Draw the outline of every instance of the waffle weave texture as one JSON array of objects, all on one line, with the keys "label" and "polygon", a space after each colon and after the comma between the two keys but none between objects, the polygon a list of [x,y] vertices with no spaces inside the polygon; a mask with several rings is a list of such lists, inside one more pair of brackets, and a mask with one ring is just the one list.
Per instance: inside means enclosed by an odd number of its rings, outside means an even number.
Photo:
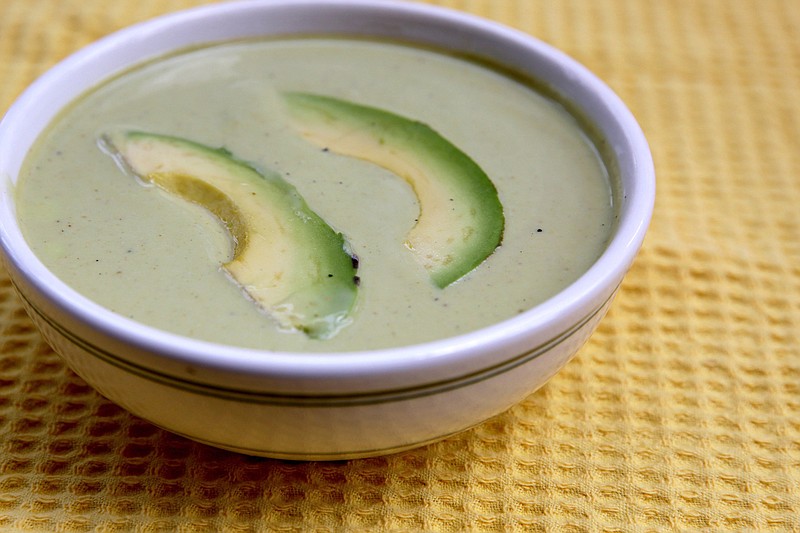
[{"label": "waffle weave texture", "polygon": [[[72,373],[44,342],[27,317],[4,272],[0,271],[0,531],[800,531],[800,42],[800,2],[788,0],[441,0],[430,2],[484,16],[521,29],[567,52],[603,78],[629,105],[652,145],[658,182],[656,213],[645,245],[607,318],[575,359],[546,386],[509,411],[469,431],[424,448],[380,458],[326,463],[288,462],[242,456],[197,444],[159,429],[111,404]],[[0,114],[35,77],[77,48],[130,23],[204,2],[185,0],[0,0]]]}]

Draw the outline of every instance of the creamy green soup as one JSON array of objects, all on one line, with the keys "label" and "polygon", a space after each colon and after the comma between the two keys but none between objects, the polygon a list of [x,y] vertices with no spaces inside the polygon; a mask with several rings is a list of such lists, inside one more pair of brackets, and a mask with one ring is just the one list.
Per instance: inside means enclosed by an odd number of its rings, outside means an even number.
[{"label": "creamy green soup", "polygon": [[[407,345],[463,333],[507,319],[551,297],[581,275],[602,252],[615,222],[611,180],[595,145],[575,118],[564,107],[528,85],[476,62],[400,44],[340,39],[304,38],[229,43],[188,51],[140,66],[90,91],[59,116],[28,155],[18,186],[18,215],[25,235],[42,261],[76,290],[119,314],[174,333],[225,344],[285,351],[343,351]],[[351,323],[330,339],[313,339],[301,333],[282,331],[220,267],[233,254],[230,233],[207,210],[129,176],[98,146],[98,138],[121,127],[170,135],[225,149],[257,168],[274,170],[293,185],[315,212],[344,236],[358,260],[359,288]],[[470,157],[484,170],[496,187],[506,221],[501,245],[473,271],[445,288],[438,288],[402,243],[420,213],[413,187],[392,173],[369,162],[320,150],[288,126],[279,95],[284,91],[313,92],[384,109],[429,125]]]}]

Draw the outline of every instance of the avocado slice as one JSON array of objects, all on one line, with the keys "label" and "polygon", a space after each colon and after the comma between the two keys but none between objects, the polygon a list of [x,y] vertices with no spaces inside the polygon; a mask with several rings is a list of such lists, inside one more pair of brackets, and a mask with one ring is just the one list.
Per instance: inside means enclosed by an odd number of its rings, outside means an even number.
[{"label": "avocado slice", "polygon": [[407,236],[405,245],[428,271],[434,285],[443,288],[462,278],[489,257],[501,243],[505,223],[503,209],[495,186],[483,170],[471,158],[426,124],[382,110],[323,95],[287,91],[284,95],[291,124],[308,140],[327,150],[372,162],[405,179],[417,194],[420,210],[418,220]]},{"label": "avocado slice", "polygon": [[225,149],[216,149],[181,138],[138,131],[125,131],[103,136],[103,147],[123,169],[183,199],[200,205],[217,217],[227,227],[234,245],[233,258],[221,266],[250,298],[276,320],[282,329],[304,332],[314,339],[329,338],[350,322],[357,295],[356,261],[348,252],[344,238],[312,211],[294,187],[274,172],[259,172],[253,166],[236,158]]}]

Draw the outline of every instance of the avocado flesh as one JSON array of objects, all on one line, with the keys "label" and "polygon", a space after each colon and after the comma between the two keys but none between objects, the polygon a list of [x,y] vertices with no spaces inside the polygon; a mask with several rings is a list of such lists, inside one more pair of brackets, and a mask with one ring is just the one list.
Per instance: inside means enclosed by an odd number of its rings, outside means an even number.
[{"label": "avocado flesh", "polygon": [[225,225],[233,241],[233,258],[221,266],[250,298],[276,320],[282,329],[305,332],[311,338],[322,339],[331,337],[349,323],[357,293],[354,260],[347,251],[344,239],[311,210],[293,186],[274,173],[260,173],[248,164],[236,159],[224,149],[215,149],[180,138],[135,131],[107,135],[104,140],[107,148],[124,169],[170,193],[206,208]]},{"label": "avocado flesh", "polygon": [[438,287],[443,288],[460,279],[488,258],[501,243],[504,227],[504,214],[496,189],[487,175],[472,159],[427,125],[383,110],[317,94],[288,92],[284,96],[292,125],[308,140],[321,147],[343,155],[365,160],[387,169],[408,182],[418,198],[420,212],[417,222],[407,235],[405,245],[428,271],[432,280]]}]

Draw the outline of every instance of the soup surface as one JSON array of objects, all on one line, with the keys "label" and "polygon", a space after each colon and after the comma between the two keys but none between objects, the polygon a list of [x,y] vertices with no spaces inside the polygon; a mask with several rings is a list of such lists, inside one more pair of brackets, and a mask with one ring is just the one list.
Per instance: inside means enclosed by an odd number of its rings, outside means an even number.
[{"label": "soup surface", "polygon": [[[188,51],[142,65],[95,88],[59,115],[28,156],[18,186],[18,215],[27,239],[43,262],[77,291],[122,315],[171,332],[217,343],[285,351],[346,351],[406,345],[463,333],[506,319],[551,297],[581,275],[601,253],[615,224],[610,179],[596,149],[574,116],[530,86],[482,65],[440,53],[394,43],[319,38],[232,42]],[[221,268],[234,252],[229,230],[206,209],[131,177],[101,148],[98,140],[112,130],[131,129],[179,137],[213,147],[222,147],[255,167],[275,171],[296,188],[313,211],[344,236],[358,260],[359,291],[350,324],[325,341],[280,329]],[[426,123],[476,162],[495,184],[505,217],[502,244],[476,268],[449,286],[438,288],[403,243],[421,211],[413,186],[386,169],[363,160],[321,150],[289,127],[280,95],[283,91],[311,92],[372,106]]]}]

